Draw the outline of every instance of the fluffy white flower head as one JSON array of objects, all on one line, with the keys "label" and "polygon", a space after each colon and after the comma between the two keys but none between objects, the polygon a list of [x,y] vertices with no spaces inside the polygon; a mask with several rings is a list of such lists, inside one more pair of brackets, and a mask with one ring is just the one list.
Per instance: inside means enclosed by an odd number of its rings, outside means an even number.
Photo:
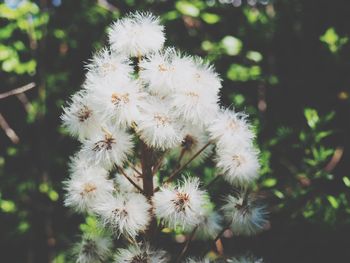
[{"label": "fluffy white flower head", "polygon": [[163,51],[152,54],[145,59],[142,60],[140,64],[140,77],[143,82],[147,84],[147,88],[151,93],[162,96],[167,96],[183,87],[188,84],[184,81],[187,79],[186,76],[190,77],[190,75],[193,70],[193,65],[192,60],[188,57],[183,57],[173,48],[168,48]]},{"label": "fluffy white flower head", "polygon": [[96,118],[96,113],[93,109],[90,95],[87,91],[83,90],[78,92],[71,97],[71,101],[68,107],[62,109],[64,112],[61,118],[63,122],[63,126],[67,128],[71,135],[80,139],[81,140],[88,137],[97,129],[98,125],[98,121]]},{"label": "fluffy white flower head", "polygon": [[141,92],[138,84],[134,81],[126,79],[120,79],[113,77],[109,78],[106,78],[100,82],[98,87],[92,93],[92,100],[95,111],[100,117],[103,120],[110,120],[114,123],[123,128],[129,126],[140,117],[140,109],[145,93]]},{"label": "fluffy white flower head", "polygon": [[217,153],[217,161],[216,165],[218,169],[222,172],[225,180],[234,185],[246,186],[253,182],[258,176],[259,164],[257,151],[251,146],[238,145],[233,148],[226,148],[222,149],[218,146]]},{"label": "fluffy white flower head", "polygon": [[217,115],[210,124],[208,128],[209,133],[211,138],[216,141],[219,147],[226,147],[228,148],[235,147],[237,143],[244,144],[248,145],[252,143],[254,136],[246,119],[248,116],[242,113],[237,113],[231,110],[228,109],[224,110],[220,110]]},{"label": "fluffy white flower head", "polygon": [[168,106],[164,101],[157,99],[150,98],[144,109],[142,112],[143,117],[138,120],[137,125],[137,129],[140,135],[140,138],[150,147],[159,149],[164,150],[175,147],[181,143],[183,137],[182,136],[181,127],[177,119],[176,120]]},{"label": "fluffy white flower head", "polygon": [[111,125],[106,125],[106,128],[103,127],[98,133],[96,133],[88,139],[84,141],[80,153],[85,157],[87,161],[94,165],[101,165],[107,169],[111,168],[114,163],[119,166],[122,165],[125,160],[132,150],[133,145],[132,140],[132,136],[126,132],[118,128]]},{"label": "fluffy white flower head", "polygon": [[95,54],[90,63],[85,67],[88,69],[87,78],[89,85],[95,84],[95,85],[105,78],[114,77],[112,78],[123,80],[127,80],[130,76],[134,69],[130,65],[130,61],[124,57],[122,57],[112,52],[105,48]]},{"label": "fluffy white flower head", "polygon": [[81,243],[75,247],[75,251],[78,256],[76,262],[79,263],[100,263],[105,262],[105,261],[109,256],[111,252],[110,250],[112,246],[112,241],[110,238],[89,234],[91,235],[85,235],[83,238]]},{"label": "fluffy white flower head", "polygon": [[73,208],[79,212],[86,212],[91,210],[93,206],[106,200],[111,197],[112,193],[114,189],[113,182],[107,179],[107,171],[101,168],[95,167],[92,167],[75,172],[69,180],[65,182],[66,194],[65,205]]},{"label": "fluffy white flower head", "polygon": [[239,235],[248,236],[253,235],[262,231],[268,222],[266,218],[267,212],[264,206],[258,203],[254,195],[243,192],[235,195],[231,195],[227,196],[225,205],[221,208],[224,212],[225,218],[231,223],[231,227],[234,234]]},{"label": "fluffy white flower head", "polygon": [[126,18],[121,19],[115,22],[111,27],[109,31],[109,41],[113,50],[127,56],[136,57],[145,55],[149,53],[158,51],[162,48],[165,40],[164,31],[163,33],[164,27],[159,24],[159,18],[149,13],[135,13]]},{"label": "fluffy white flower head", "polygon": [[135,238],[138,234],[146,229],[148,225],[150,218],[150,212],[151,206],[148,202],[146,198],[141,194],[135,193],[125,193],[123,194],[119,194],[115,197],[108,200],[108,201],[98,205],[95,209],[96,213],[102,218],[104,224],[109,226],[117,235],[123,235],[128,237]]},{"label": "fluffy white flower head", "polygon": [[124,249],[118,249],[114,260],[115,263],[150,263],[165,263],[170,262],[169,258],[164,250],[156,250],[152,248],[146,243],[147,244],[142,244],[130,245],[128,248]]},{"label": "fluffy white flower head", "polygon": [[166,224],[170,227],[174,227],[179,226],[185,228],[194,228],[199,222],[200,224],[201,217],[205,212],[205,206],[207,202],[207,195],[205,191],[199,189],[199,182],[198,178],[190,178],[184,180],[183,184],[175,187],[165,187],[155,194],[153,199],[155,208],[155,213],[158,218],[163,219]]}]

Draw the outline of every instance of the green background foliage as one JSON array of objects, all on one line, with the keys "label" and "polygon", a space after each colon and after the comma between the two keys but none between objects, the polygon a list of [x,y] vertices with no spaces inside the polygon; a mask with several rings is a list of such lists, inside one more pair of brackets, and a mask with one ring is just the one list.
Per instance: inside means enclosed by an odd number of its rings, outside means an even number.
[{"label": "green background foliage", "polygon": [[[84,63],[107,42],[106,28],[112,21],[132,11],[138,10],[151,11],[160,16],[166,27],[167,45],[174,45],[188,53],[203,56],[213,63],[223,79],[222,104],[248,113],[258,136],[257,143],[261,150],[261,176],[256,186],[266,197],[271,213],[271,229],[255,238],[233,238],[224,240],[224,248],[231,253],[249,250],[271,262],[345,262],[340,258],[349,257],[350,209],[349,139],[350,87],[350,6],[347,0],[304,0],[246,1],[233,1],[236,6],[224,1],[187,0],[167,1],[156,0],[138,1],[49,0],[28,1],[9,0],[0,3],[0,65],[1,93],[32,82],[36,84],[35,88],[21,95],[0,99],[0,113],[19,139],[17,143],[1,119],[0,142],[0,240],[1,262],[73,262],[69,250],[81,232],[96,231],[94,218],[84,219],[63,207],[62,181],[68,176],[67,162],[78,146],[60,126],[60,117],[65,100],[79,89],[84,79]],[[219,193],[225,183],[219,181],[214,190]],[[205,169],[202,176],[212,176],[213,170]],[[194,247],[199,249],[201,245],[194,243]]]}]

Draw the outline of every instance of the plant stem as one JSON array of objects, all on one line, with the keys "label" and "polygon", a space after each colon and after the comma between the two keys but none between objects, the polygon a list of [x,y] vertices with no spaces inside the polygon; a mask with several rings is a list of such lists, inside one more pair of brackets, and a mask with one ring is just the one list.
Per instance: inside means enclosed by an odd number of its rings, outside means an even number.
[{"label": "plant stem", "polygon": [[[167,180],[164,181],[164,184],[166,184],[174,180],[179,173],[180,172],[192,162],[195,158],[211,144],[211,141],[210,141],[206,144],[196,153],[185,163],[181,166],[171,173]],[[153,191],[156,192],[160,190],[160,187],[158,187]]]},{"label": "plant stem", "polygon": [[[152,196],[154,195],[153,176],[152,170],[153,162],[153,152],[145,143],[141,141],[141,164],[142,170],[143,186],[143,190],[146,197],[148,198],[149,202],[152,202]],[[147,239],[151,239],[154,237],[157,227],[157,223],[152,209],[151,214],[151,219],[150,224],[147,230],[145,235]]]},{"label": "plant stem", "polygon": [[118,169],[129,182],[142,193],[144,194],[144,193],[143,189],[136,184],[125,172],[122,168],[118,167]]},{"label": "plant stem", "polygon": [[176,263],[179,263],[180,262],[182,258],[185,254],[189,247],[190,243],[191,243],[198,228],[198,226],[196,226],[192,231],[188,238],[184,247],[178,257],[176,261]]}]

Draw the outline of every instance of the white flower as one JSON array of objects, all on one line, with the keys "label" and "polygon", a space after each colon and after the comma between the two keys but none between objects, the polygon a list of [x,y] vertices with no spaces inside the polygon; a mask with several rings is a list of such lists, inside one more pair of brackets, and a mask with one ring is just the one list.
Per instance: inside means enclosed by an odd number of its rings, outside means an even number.
[{"label": "white flower", "polygon": [[121,166],[131,152],[133,145],[132,140],[132,136],[126,132],[118,128],[107,125],[105,129],[104,126],[100,131],[95,133],[91,138],[84,141],[80,153],[93,165],[100,165],[109,170],[115,163],[117,166]]},{"label": "white flower", "polygon": [[179,90],[172,95],[171,105],[174,109],[174,112],[185,121],[190,122],[196,125],[201,125],[206,124],[213,119],[217,112],[219,108],[217,103],[218,101],[218,96],[203,88],[193,85],[188,85],[186,89]]},{"label": "white flower", "polygon": [[[181,144],[180,151],[181,159],[181,163],[188,161],[192,157],[200,150],[209,142],[209,138],[206,132],[202,126],[195,126],[191,124],[187,124],[183,130],[184,137]],[[212,146],[210,145],[203,150],[192,162],[194,164],[199,164],[203,162],[209,155],[212,151]]]},{"label": "white flower", "polygon": [[96,119],[96,114],[93,110],[91,103],[91,96],[87,91],[83,90],[78,92],[71,97],[71,101],[68,107],[62,109],[64,112],[61,118],[63,122],[63,126],[67,128],[71,135],[76,137],[82,140],[90,136],[97,129],[98,125],[98,119]]},{"label": "white flower", "polygon": [[140,108],[143,98],[146,94],[140,91],[139,85],[134,81],[124,79],[120,79],[112,77],[110,78],[106,78],[99,83],[99,87],[95,89],[91,96],[94,108],[96,112],[100,115],[102,120],[108,121],[112,121],[119,126],[124,127],[129,126],[140,117]]},{"label": "white flower", "polygon": [[109,256],[111,252],[110,250],[112,246],[112,241],[109,237],[105,237],[94,235],[89,234],[84,236],[82,242],[76,246],[74,250],[77,255],[76,263],[100,263],[104,262]]},{"label": "white flower", "polygon": [[189,86],[195,86],[199,88],[207,91],[213,95],[217,95],[219,92],[222,86],[221,84],[221,80],[219,76],[215,71],[214,67],[211,65],[203,61],[204,60],[198,57],[195,57],[193,60],[195,70],[191,73],[191,77],[189,80],[190,82],[186,84]]},{"label": "white flower", "polygon": [[184,180],[183,184],[175,187],[163,187],[159,192],[155,193],[153,200],[154,201],[155,213],[158,218],[163,219],[166,224],[170,227],[174,227],[179,226],[188,229],[195,227],[200,221],[205,212],[205,206],[207,203],[208,197],[206,192],[199,189],[199,182],[198,178],[190,178]]},{"label": "white flower", "polygon": [[220,215],[220,214],[215,211],[208,211],[206,215],[203,216],[201,221],[199,224],[197,229],[195,233],[195,237],[198,239],[206,240],[207,239],[214,239],[222,229],[222,219]]},{"label": "white flower", "polygon": [[114,197],[103,203],[94,208],[97,213],[102,219],[104,224],[110,226],[113,231],[118,235],[122,235],[134,238],[140,233],[138,232],[145,231],[147,227],[150,220],[150,212],[151,206],[148,202],[146,198],[141,194],[135,193],[126,193],[122,194],[118,194]]},{"label": "white flower", "polygon": [[185,80],[187,79],[186,76],[190,77],[190,74],[193,70],[193,65],[192,60],[188,57],[183,57],[173,48],[168,48],[164,51],[155,53],[142,60],[140,64],[140,79],[147,84],[147,87],[150,92],[157,95],[164,96],[168,95],[177,90],[181,87],[186,85]]},{"label": "white flower", "polygon": [[249,255],[247,256],[242,256],[229,259],[226,260],[227,263],[263,263],[263,259],[259,259],[255,257]]},{"label": "white flower", "polygon": [[242,113],[237,113],[231,110],[228,109],[219,111],[217,115],[209,126],[208,129],[211,138],[216,141],[218,146],[224,148],[228,148],[235,147],[237,143],[249,145],[251,144],[254,137],[254,135],[246,119],[248,116]]},{"label": "white flower", "polygon": [[137,13],[129,15],[131,16],[116,21],[110,28],[109,33],[109,40],[112,49],[124,55],[134,57],[146,55],[146,54],[160,50],[163,46],[165,39],[163,26],[159,24],[159,18],[149,13]]},{"label": "white flower", "polygon": [[79,212],[86,212],[90,211],[93,206],[110,198],[114,189],[113,182],[107,179],[108,172],[101,168],[91,167],[75,172],[69,180],[65,182],[65,188],[67,192],[66,194],[65,203],[66,206],[72,207]]},{"label": "white flower", "polygon": [[188,258],[183,262],[186,263],[210,263],[209,259],[207,258],[200,259],[196,258]]},{"label": "white flower", "polygon": [[216,166],[223,174],[224,179],[230,183],[236,185],[245,186],[249,184],[258,177],[259,165],[258,157],[258,153],[252,146],[238,145],[236,147],[220,149],[222,148],[218,147],[217,150],[217,160]]},{"label": "white flower", "polygon": [[94,84],[98,84],[102,79],[107,78],[112,76],[116,79],[126,80],[130,78],[131,73],[133,72],[133,68],[130,65],[130,61],[116,54],[111,52],[107,49],[103,49],[96,53],[91,61],[87,66],[88,71],[87,76],[88,83]]},{"label": "white flower", "polygon": [[137,130],[141,138],[147,145],[151,147],[156,148],[163,150],[175,147],[181,143],[183,136],[179,122],[173,115],[167,104],[167,101],[163,101],[155,98],[150,98],[144,108],[142,112],[142,118],[139,119],[137,123]]},{"label": "white flower", "polygon": [[152,249],[148,244],[138,244],[136,245],[131,245],[126,249],[118,249],[114,260],[115,263],[144,263],[142,262],[149,263],[165,263],[170,262],[169,258],[165,251]]},{"label": "white flower", "polygon": [[262,231],[268,222],[266,218],[267,212],[264,205],[261,205],[253,194],[249,194],[245,192],[237,193],[234,195],[227,195],[226,202],[222,209],[224,212],[225,219],[231,223],[231,227],[234,234],[239,235],[250,236]]}]

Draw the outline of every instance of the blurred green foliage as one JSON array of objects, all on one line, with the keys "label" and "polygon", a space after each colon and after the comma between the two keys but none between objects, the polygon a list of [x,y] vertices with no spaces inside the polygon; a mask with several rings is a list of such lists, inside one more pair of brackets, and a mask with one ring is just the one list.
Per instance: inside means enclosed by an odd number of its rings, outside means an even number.
[{"label": "blurred green foliage", "polygon": [[[0,100],[0,113],[19,139],[19,143],[14,143],[7,126],[1,120],[0,149],[0,245],[3,262],[72,262],[69,250],[79,233],[96,230],[96,221],[90,217],[85,220],[63,207],[62,180],[67,177],[67,164],[69,156],[77,149],[77,143],[71,140],[60,126],[59,118],[64,101],[80,87],[84,79],[84,64],[92,54],[106,43],[106,28],[115,19],[133,10],[148,10],[160,15],[165,24],[168,37],[167,44],[177,46],[189,53],[204,56],[215,65],[223,80],[222,105],[234,105],[237,110],[243,110],[248,113],[258,136],[257,143],[261,151],[261,176],[256,188],[264,193],[271,208],[271,230],[253,240],[227,240],[224,246],[239,251],[249,248],[271,262],[339,262],[342,256],[350,256],[346,246],[349,242],[350,214],[349,138],[350,46],[348,39],[350,35],[349,5],[346,0],[294,1],[281,0],[269,1],[235,1],[235,6],[224,1],[186,0],[168,1],[127,1],[9,0],[0,3],[0,63],[1,93],[32,82],[37,86],[24,94]],[[206,179],[213,175],[212,169],[199,169]],[[214,190],[218,192],[226,185],[219,181]]]}]

